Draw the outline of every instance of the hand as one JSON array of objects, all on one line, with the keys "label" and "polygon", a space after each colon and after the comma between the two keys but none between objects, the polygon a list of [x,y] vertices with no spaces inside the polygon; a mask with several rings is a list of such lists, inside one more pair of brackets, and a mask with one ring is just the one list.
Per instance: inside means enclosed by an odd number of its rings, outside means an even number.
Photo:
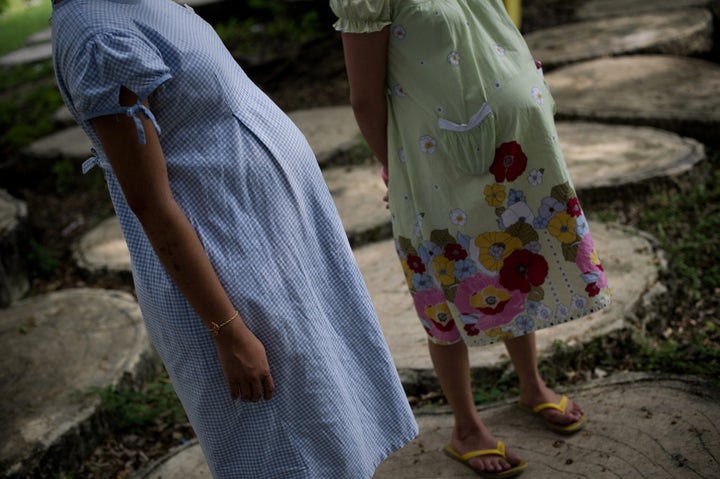
[{"label": "hand", "polygon": [[270,400],[274,393],[274,386],[264,346],[241,320],[236,320],[221,329],[216,339],[216,343],[219,360],[229,388],[232,399],[240,397],[242,401],[251,402],[256,402],[261,399]]}]

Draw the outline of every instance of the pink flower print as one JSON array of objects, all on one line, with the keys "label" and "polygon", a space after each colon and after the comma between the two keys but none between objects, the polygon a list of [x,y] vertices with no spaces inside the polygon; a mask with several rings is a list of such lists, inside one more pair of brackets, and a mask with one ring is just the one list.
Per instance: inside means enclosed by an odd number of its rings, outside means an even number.
[{"label": "pink flower print", "polygon": [[436,289],[430,289],[415,293],[413,300],[416,311],[425,325],[427,334],[440,341],[448,343],[453,343],[459,339],[460,335],[445,298],[442,292]]},{"label": "pink flower print", "polygon": [[[523,311],[526,295],[510,291],[499,283],[498,278],[478,274],[462,281],[457,289],[454,304],[462,314],[464,318],[471,317],[477,318],[477,323],[473,326],[483,331],[495,328],[508,323],[515,317]],[[466,325],[466,331],[471,332]]]},{"label": "pink flower print", "polygon": [[585,277],[594,279],[596,281],[588,283],[596,286],[590,290],[594,291],[596,287],[598,291],[589,295],[593,296],[608,285],[606,274],[594,248],[594,244],[592,238],[591,233],[587,233],[580,242],[578,247],[576,259],[576,264]]}]

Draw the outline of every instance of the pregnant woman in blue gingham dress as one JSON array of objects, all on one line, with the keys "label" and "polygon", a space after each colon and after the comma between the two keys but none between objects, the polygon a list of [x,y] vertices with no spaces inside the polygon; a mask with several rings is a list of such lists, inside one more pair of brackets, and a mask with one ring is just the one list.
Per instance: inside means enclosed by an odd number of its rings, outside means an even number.
[{"label": "pregnant woman in blue gingham dress", "polygon": [[131,255],[136,292],[151,338],[163,360],[199,440],[214,478],[333,479],[370,478],[382,459],[415,436],[417,429],[335,208],[310,147],[298,129],[244,74],[212,29],[190,9],[166,0],[56,0],[52,17],[54,62],[59,88],[70,111],[91,139],[96,153],[83,168],[101,167]]}]

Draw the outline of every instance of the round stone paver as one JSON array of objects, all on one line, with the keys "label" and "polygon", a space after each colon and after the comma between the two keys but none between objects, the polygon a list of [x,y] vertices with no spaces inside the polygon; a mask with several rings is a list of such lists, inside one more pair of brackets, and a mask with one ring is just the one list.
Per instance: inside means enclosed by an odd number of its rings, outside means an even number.
[{"label": "round stone paver", "polygon": [[720,66],[704,60],[661,55],[634,55],[594,60],[560,68],[549,73],[545,76],[558,108],[557,119],[563,120],[599,121],[605,123],[650,126],[661,128],[694,138],[711,145],[720,143],[720,137],[717,133],[720,126]]},{"label": "round stone paver", "polygon": [[[512,399],[478,407],[482,420],[493,433],[528,462],[529,467],[522,477],[537,479],[616,479],[620,477],[638,479],[715,479],[720,463],[716,455],[720,442],[720,417],[717,398],[720,392],[692,379],[667,377],[633,373],[592,381],[567,393],[584,406],[589,418],[588,424],[582,432],[572,436],[561,436],[548,429],[542,421],[519,409]],[[429,407],[414,411],[420,429],[418,437],[388,457],[377,469],[372,479],[447,479],[478,478],[476,474],[466,467],[446,457],[442,450],[452,433],[453,417],[448,407]],[[132,479],[163,479],[167,478],[210,479],[210,473],[198,443],[194,440],[183,447],[171,452],[156,464],[136,475]]]},{"label": "round stone paver", "polygon": [[6,310],[0,310],[0,379],[0,428],[3,432],[0,442],[0,468],[7,474],[23,471],[31,477],[44,477],[44,473],[60,471],[65,460],[72,460],[80,451],[89,455],[97,432],[92,424],[100,401],[93,389],[116,385],[129,379],[140,381],[157,372],[158,360],[149,342],[138,304],[128,293],[98,289],[70,289],[19,301]]},{"label": "round stone paver", "polygon": [[[720,447],[720,415],[717,389],[708,390],[706,385],[688,378],[671,378],[641,374],[625,374],[603,380],[592,381],[580,388],[575,388],[568,394],[582,405],[590,418],[583,432],[570,436],[562,436],[551,431],[539,420],[517,407],[514,400],[491,404],[478,408],[483,421],[492,432],[529,463],[528,468],[522,477],[534,479],[690,479],[717,479],[720,463],[717,453]],[[417,411],[420,435],[404,448],[391,455],[377,470],[374,479],[478,478],[476,474],[464,466],[447,458],[441,451],[452,434],[453,420],[447,408]]]},{"label": "round stone paver", "polygon": [[59,158],[65,158],[80,161],[84,160],[92,156],[91,149],[93,145],[83,130],[78,126],[73,126],[56,132],[33,142],[24,150],[24,154],[38,160],[53,160]]},{"label": "round stone paver", "polygon": [[[389,213],[385,208],[383,198],[386,190],[379,174],[379,169],[374,163],[330,168],[323,170],[324,178],[333,197],[347,235],[352,244],[356,245],[391,237],[391,229]],[[117,219],[113,216],[103,221],[84,235],[74,246],[73,256],[78,266],[92,275],[102,275],[107,274],[123,279],[130,274],[130,256]]]},{"label": "round stone paver", "polygon": [[537,30],[526,35],[526,40],[535,58],[541,60],[546,71],[567,64],[604,57],[643,53],[651,53],[687,56],[710,52],[713,44],[713,17],[709,10],[697,8],[654,12],[633,16],[619,17],[567,24],[551,28]]},{"label": "round stone paver", "polygon": [[680,9],[690,7],[717,7],[717,0],[654,0],[650,1],[646,0],[587,0],[580,3],[575,13],[576,17],[581,20],[587,20],[623,16],[634,16],[646,13],[657,12],[663,10]]},{"label": "round stone paver", "polygon": [[387,238],[392,235],[389,211],[386,208],[383,198],[387,190],[380,176],[379,164],[374,162],[369,164],[333,167],[323,170],[323,174],[337,208],[347,235],[353,246]]},{"label": "round stone paver", "polygon": [[360,136],[360,131],[355,120],[353,111],[349,106],[336,106],[315,108],[290,112],[287,114],[306,137],[314,152],[320,164],[331,162],[334,157],[347,151],[358,143]]},{"label": "round stone paver", "polygon": [[[306,137],[320,164],[324,165],[333,161],[336,157],[345,153],[357,145],[361,137],[352,109],[347,105],[297,110],[287,114]],[[52,159],[60,157],[78,160],[83,160],[91,156],[90,149],[92,145],[89,139],[81,128],[75,125],[74,120],[66,107],[62,107],[53,114],[53,121],[63,125],[74,125],[33,142],[24,152],[29,156],[40,159]]]},{"label": "round stone paver", "polygon": [[[553,342],[557,340],[569,345],[583,343],[603,334],[637,323],[636,309],[646,295],[654,294],[661,287],[658,282],[658,266],[662,262],[650,241],[637,231],[620,226],[590,221],[590,227],[597,250],[606,272],[613,297],[612,305],[589,316],[537,332],[538,351],[542,355],[551,352]],[[355,255],[368,288],[396,365],[406,386],[426,378],[414,378],[415,370],[433,370],[427,349],[427,336],[419,321],[398,260],[392,239],[355,249]],[[478,372],[495,370],[505,366],[508,359],[504,344],[499,344],[470,349],[471,367]]]},{"label": "round stone paver", "polygon": [[74,245],[73,256],[78,266],[93,275],[107,274],[124,278],[130,274],[131,268],[129,252],[117,218],[113,216],[104,220],[88,232]]},{"label": "round stone paver", "polygon": [[705,148],[700,142],[663,130],[647,127],[621,126],[582,122],[557,122],[557,128],[560,142],[575,186],[582,200],[583,208],[592,210],[593,205],[606,204],[615,200],[641,200],[653,194],[671,191],[694,184],[701,171],[699,167],[706,158]]},{"label": "round stone paver", "polygon": [[26,294],[29,289],[29,284],[25,260],[22,256],[21,245],[29,241],[29,233],[25,228],[27,220],[27,204],[13,197],[5,190],[0,189],[0,308],[4,307]]},{"label": "round stone paver", "polygon": [[0,67],[9,67],[49,60],[52,56],[52,45],[49,43],[41,43],[37,44],[32,44],[15,51],[7,54],[0,57]]}]

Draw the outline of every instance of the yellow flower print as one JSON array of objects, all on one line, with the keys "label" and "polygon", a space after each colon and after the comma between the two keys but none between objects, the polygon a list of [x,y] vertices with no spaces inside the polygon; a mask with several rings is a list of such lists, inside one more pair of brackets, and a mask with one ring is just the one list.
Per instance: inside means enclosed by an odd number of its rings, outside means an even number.
[{"label": "yellow flower print", "polygon": [[487,202],[490,206],[497,207],[501,206],[505,200],[506,194],[505,186],[501,184],[496,183],[492,185],[487,185],[484,190],[484,194]]},{"label": "yellow flower print", "polygon": [[454,267],[455,261],[449,259],[443,255],[438,255],[433,260],[433,265],[436,277],[443,286],[448,286],[453,284],[457,281],[454,275]]},{"label": "yellow flower print", "polygon": [[490,271],[499,271],[502,267],[504,259],[513,252],[523,247],[522,241],[518,238],[504,232],[489,232],[481,235],[476,238],[475,243],[479,249],[479,260],[484,267]]},{"label": "yellow flower print", "polygon": [[556,214],[548,223],[547,230],[561,242],[567,244],[574,243],[577,239],[577,234],[575,233],[576,223],[576,219],[564,211],[563,211]]},{"label": "yellow flower print", "polygon": [[601,263],[598,255],[596,250],[593,249],[592,253],[591,254],[591,263],[595,265],[600,265]]},{"label": "yellow flower print", "polygon": [[441,325],[444,326],[452,319],[452,316],[447,303],[441,303],[428,306],[425,310],[426,316]]},{"label": "yellow flower print", "polygon": [[510,294],[507,290],[495,288],[494,286],[488,286],[481,291],[473,295],[470,299],[470,304],[475,308],[480,310],[495,309],[511,298]]},{"label": "yellow flower print", "polygon": [[485,334],[489,337],[494,339],[497,341],[511,339],[514,337],[513,333],[509,331],[504,331],[500,328],[495,328],[485,331]]}]

